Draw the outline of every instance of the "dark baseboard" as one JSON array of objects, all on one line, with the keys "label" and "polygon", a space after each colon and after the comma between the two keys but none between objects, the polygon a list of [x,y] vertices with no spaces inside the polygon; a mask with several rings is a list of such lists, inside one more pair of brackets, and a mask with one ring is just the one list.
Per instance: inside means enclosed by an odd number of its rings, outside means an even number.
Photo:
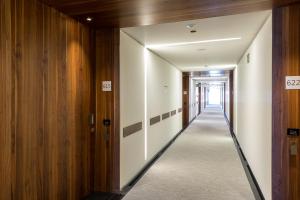
[{"label": "dark baseboard", "polygon": [[128,192],[129,192],[132,187],[138,182],[149,169],[162,155],[176,140],[184,131],[197,117],[194,117],[189,123],[189,125],[185,127],[174,136],[159,152],[153,157],[131,181],[124,187],[120,193],[120,194],[124,195]]},{"label": "dark baseboard", "polygon": [[90,194],[87,196],[81,199],[84,200],[121,200],[124,196],[120,194],[111,193],[99,192],[95,192],[91,194]]},{"label": "dark baseboard", "polygon": [[257,200],[265,200],[264,196],[261,190],[254,174],[253,173],[251,168],[246,158],[240,145],[234,132],[230,127],[230,123],[225,113],[224,112],[224,116],[228,125],[232,137],[236,148],[237,150],[241,161],[247,177],[252,190],[254,195]]}]

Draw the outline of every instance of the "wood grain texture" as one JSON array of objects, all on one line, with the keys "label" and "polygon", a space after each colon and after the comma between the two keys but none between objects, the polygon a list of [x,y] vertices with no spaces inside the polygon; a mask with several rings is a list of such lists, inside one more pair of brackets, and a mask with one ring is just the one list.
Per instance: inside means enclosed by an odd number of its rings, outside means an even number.
[{"label": "wood grain texture", "polygon": [[90,29],[86,27],[53,9],[33,0],[2,0],[1,5],[1,33],[0,40],[1,50],[0,55],[1,77],[0,119],[1,159],[0,163],[1,175],[0,199],[29,199],[33,200],[50,199],[78,199],[86,195],[91,191],[90,174],[90,128],[88,122],[88,116],[91,111],[92,88],[92,66],[90,54],[91,49],[90,38]]},{"label": "wood grain texture", "polygon": [[[292,4],[288,6],[274,9],[273,14],[273,82],[273,104],[272,109],[273,115],[272,122],[272,164],[273,168],[272,173],[272,194],[274,200],[293,200],[300,199],[300,188],[299,184],[300,178],[300,165],[299,161],[300,157],[300,144],[299,137],[293,137],[287,136],[287,128],[300,128],[300,90],[285,90],[285,76],[300,76],[300,70],[300,4]],[[290,145],[294,143],[298,145],[298,156],[290,156]]]},{"label": "wood grain texture", "polygon": [[230,111],[229,110],[230,114],[229,114],[230,116],[230,120],[229,125],[230,123],[230,129],[233,130],[234,114],[234,74],[233,70],[230,70],[229,75],[229,103],[230,103],[229,107]]},{"label": "wood grain texture", "polygon": [[201,99],[201,86],[202,88],[201,83],[199,83],[198,92],[198,115],[202,114],[201,113],[201,104],[202,106]]},{"label": "wood grain texture", "polygon": [[11,34],[12,27],[11,26],[11,2],[7,0],[3,1],[0,1],[0,199],[11,199],[12,197],[11,191],[13,190],[14,184],[13,167],[14,151],[13,146],[14,148],[14,105],[12,102],[14,98],[13,87],[14,87],[13,74],[12,62],[11,57],[11,51],[12,47],[11,40],[12,35]]},{"label": "wood grain texture", "polygon": [[[120,125],[119,96],[120,92],[119,81],[119,50],[120,30],[117,28],[105,28],[97,30],[96,35],[96,101],[96,117],[97,121],[95,143],[95,160],[94,169],[95,173],[94,190],[100,192],[117,192],[120,190],[119,185],[119,159],[120,133],[119,129]],[[102,81],[112,81],[112,92],[106,92],[102,91]],[[111,120],[111,124],[108,128],[103,125],[103,119],[107,119]],[[105,139],[105,134],[108,134],[108,140]]]},{"label": "wood grain texture", "polygon": [[268,9],[272,9],[272,0],[213,0],[215,1],[207,0],[191,0],[187,1],[183,0],[103,0],[99,1],[83,0],[40,0],[47,4],[56,8],[64,13],[77,19],[86,24],[86,17],[88,16],[93,17],[93,22],[89,25],[96,27],[128,27],[173,22],[197,19],[219,16],[229,15],[255,11]]},{"label": "wood grain texture", "polygon": [[182,123],[183,128],[186,128],[188,126],[189,122],[189,89],[189,80],[190,76],[189,73],[187,73],[183,72],[182,79],[182,112]]},{"label": "wood grain texture", "polygon": [[273,0],[273,6],[274,8],[279,7],[286,6],[296,3],[300,2],[300,0]]}]

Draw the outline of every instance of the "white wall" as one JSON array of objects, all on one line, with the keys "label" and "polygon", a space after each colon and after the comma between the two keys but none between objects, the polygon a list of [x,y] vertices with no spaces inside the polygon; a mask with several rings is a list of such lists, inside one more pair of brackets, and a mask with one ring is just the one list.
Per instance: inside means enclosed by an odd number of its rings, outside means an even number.
[{"label": "white wall", "polygon": [[190,78],[189,80],[190,82],[189,86],[190,84],[189,99],[189,122],[190,122],[196,117],[198,112],[196,104],[196,81]]},{"label": "white wall", "polygon": [[236,135],[238,134],[237,130],[238,124],[237,112],[238,106],[238,91],[237,93],[238,86],[237,88],[238,80],[238,71],[236,67],[234,70],[234,112],[233,119],[234,117],[233,126],[233,130]]},{"label": "white wall", "polygon": [[149,119],[158,115],[175,110],[177,114],[152,126],[149,127],[148,132],[148,160],[150,159],[177,134],[182,128],[182,113],[178,113],[178,108],[182,108],[182,72],[167,62],[156,55],[149,51],[148,52],[148,101],[148,119]]},{"label": "white wall", "polygon": [[[120,42],[120,87],[121,91],[120,102],[121,106],[120,133],[120,187],[122,188],[128,184],[140,171],[158,152],[162,148],[182,129],[182,112],[151,126],[149,124],[150,118],[175,110],[182,107],[182,73],[176,68],[161,58],[144,48],[144,47],[121,31]],[[123,128],[141,121],[143,122],[143,130],[123,138]]]},{"label": "white wall", "polygon": [[204,98],[205,100],[204,95],[204,84],[202,84],[201,89],[201,112],[203,112],[204,108],[204,103],[205,105]]},{"label": "white wall", "polygon": [[143,122],[143,130],[137,133],[131,135],[123,139],[123,128],[138,122],[142,121],[144,122],[145,110],[144,92],[145,88],[144,79],[145,70],[144,65],[144,51],[143,47],[123,33],[121,31],[120,39],[121,43],[120,44],[120,126],[121,130],[120,143],[120,166],[121,184],[122,186],[128,182],[143,166],[145,162],[144,156],[145,152],[144,143],[145,127]]},{"label": "white wall", "polygon": [[[236,103],[235,107],[236,111],[235,126],[235,132],[239,142],[252,170],[264,195],[267,200],[271,200],[271,122],[272,86],[272,21],[271,16],[266,22],[241,60],[235,72],[236,86],[235,84]],[[247,63],[247,54],[250,53],[250,63]]]},{"label": "white wall", "polygon": [[225,95],[224,93],[225,97],[225,113],[227,117],[227,118],[230,122],[231,118],[230,120],[230,85],[229,76],[229,72],[225,72],[227,73],[225,74],[228,78],[228,79],[225,83]]}]

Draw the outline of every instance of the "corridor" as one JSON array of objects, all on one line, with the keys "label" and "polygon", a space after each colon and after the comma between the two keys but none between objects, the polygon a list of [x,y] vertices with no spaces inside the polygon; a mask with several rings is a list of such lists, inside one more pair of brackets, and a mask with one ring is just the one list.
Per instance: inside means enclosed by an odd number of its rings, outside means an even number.
[{"label": "corridor", "polygon": [[132,189],[128,193],[124,198],[124,200],[184,200],[209,199],[214,200],[218,199],[229,200],[255,199],[244,171],[238,154],[236,150],[221,108],[217,107],[208,107],[203,112],[178,138]]}]

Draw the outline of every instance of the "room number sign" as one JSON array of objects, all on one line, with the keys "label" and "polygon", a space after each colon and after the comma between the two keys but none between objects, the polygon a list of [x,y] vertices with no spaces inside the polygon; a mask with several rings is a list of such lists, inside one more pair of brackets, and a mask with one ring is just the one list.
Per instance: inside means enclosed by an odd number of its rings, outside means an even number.
[{"label": "room number sign", "polygon": [[286,76],[286,89],[289,90],[294,90],[292,89],[296,90],[294,89],[299,90],[300,88],[300,76]]}]

